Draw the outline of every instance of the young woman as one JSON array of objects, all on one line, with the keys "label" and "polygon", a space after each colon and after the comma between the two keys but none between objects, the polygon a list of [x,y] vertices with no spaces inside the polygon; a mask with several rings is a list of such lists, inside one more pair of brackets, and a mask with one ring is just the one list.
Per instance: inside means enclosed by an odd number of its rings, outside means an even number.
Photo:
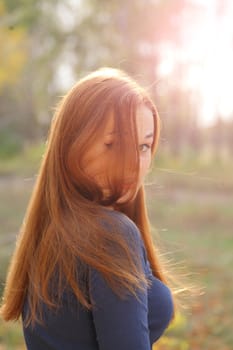
[{"label": "young woman", "polygon": [[122,71],[108,68],[99,70],[88,75],[77,83],[61,101],[53,118],[45,152],[34,189],[11,263],[6,283],[1,313],[4,320],[17,320],[22,316],[25,341],[29,350],[149,350],[165,330],[174,316],[174,301],[151,237],[144,197],[143,180],[147,172],[158,143],[160,128],[159,118],[155,106],[142,88]]}]

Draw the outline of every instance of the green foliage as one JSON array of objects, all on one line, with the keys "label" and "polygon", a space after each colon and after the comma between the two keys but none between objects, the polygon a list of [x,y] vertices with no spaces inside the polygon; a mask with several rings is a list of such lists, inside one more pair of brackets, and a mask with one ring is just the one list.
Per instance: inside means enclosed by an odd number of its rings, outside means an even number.
[{"label": "green foliage", "polygon": [[[19,80],[21,76],[22,71],[26,63],[27,59],[27,53],[26,49],[25,44],[27,37],[25,30],[21,27],[14,28],[10,26],[9,27],[5,26],[6,27],[0,26],[0,40],[1,44],[0,63],[0,90],[3,90],[5,86],[12,85],[16,84]],[[0,15],[2,18],[7,17],[6,9],[3,1],[0,0]]]},{"label": "green foliage", "polygon": [[[26,347],[22,338],[22,331],[19,322],[17,323],[12,323],[9,325],[5,323],[3,323],[1,319],[0,322],[0,349],[3,350],[26,350]],[[4,343],[2,343],[2,342],[4,336]]]},{"label": "green foliage", "polygon": [[[6,149],[8,146],[2,148],[2,158],[0,155],[0,175],[15,175],[20,176],[18,175],[28,176],[33,175],[39,167],[45,147],[45,144],[40,142],[40,143],[31,144],[31,145],[25,148],[20,147],[20,151],[13,153],[10,155],[8,154]],[[0,153],[1,155],[1,150]]]},{"label": "green foliage", "polygon": [[[30,33],[35,26],[35,25],[38,21],[42,13],[41,12],[41,6],[43,2],[42,0],[1,0],[2,4],[3,3],[7,13],[8,13],[14,16],[13,17],[14,21],[10,23],[10,29],[14,29],[14,28],[19,26],[25,28]],[[49,0],[50,3],[53,0]]]},{"label": "green foliage", "polygon": [[2,160],[18,155],[22,150],[22,142],[18,134],[15,133],[8,129],[6,129],[0,131],[0,159],[4,159]]}]

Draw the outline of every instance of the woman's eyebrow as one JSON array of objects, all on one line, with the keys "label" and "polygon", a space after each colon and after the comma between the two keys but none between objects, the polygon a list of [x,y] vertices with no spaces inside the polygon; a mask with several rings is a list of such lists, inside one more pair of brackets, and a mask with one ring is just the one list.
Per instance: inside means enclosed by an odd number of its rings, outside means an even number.
[{"label": "woman's eyebrow", "polygon": [[152,133],[148,133],[150,134],[145,135],[145,138],[153,138],[154,136],[154,134]]},{"label": "woman's eyebrow", "polygon": [[[154,133],[152,132],[153,133],[146,134],[144,138],[154,138]],[[112,135],[116,134],[116,131],[112,131],[112,132],[107,133],[107,135]]]}]

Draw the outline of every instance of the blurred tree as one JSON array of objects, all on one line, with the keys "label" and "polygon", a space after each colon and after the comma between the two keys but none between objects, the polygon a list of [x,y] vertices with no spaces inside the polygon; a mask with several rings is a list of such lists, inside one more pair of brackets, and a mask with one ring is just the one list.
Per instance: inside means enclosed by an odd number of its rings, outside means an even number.
[{"label": "blurred tree", "polygon": [[183,80],[186,73],[186,67],[177,64],[176,68],[168,78],[160,79],[156,85],[158,97],[158,110],[162,120],[161,141],[161,148],[169,152],[173,157],[186,156],[188,157],[192,154],[197,154],[200,150],[204,141],[198,119],[197,102],[196,104],[197,96],[192,90],[185,87]]},{"label": "blurred tree", "polygon": [[100,1],[94,0],[79,1],[73,14],[75,17],[73,28],[69,33],[69,42],[73,43],[72,49],[77,53],[77,57],[76,71],[84,70],[91,70],[101,65],[108,64],[117,66],[123,68],[131,74],[135,75],[146,84],[154,83],[157,78],[156,68],[161,54],[161,46],[167,44],[175,46],[179,44],[182,40],[182,16],[184,11],[191,11],[193,7],[191,0],[178,0],[174,1],[164,0],[153,1],[137,0],[133,1],[127,0],[113,1],[105,0]]},{"label": "blurred tree", "polygon": [[26,30],[21,27],[14,28],[6,25],[10,15],[7,11],[5,4],[1,1],[0,4],[0,40],[1,44],[0,59],[0,149],[0,153],[12,154],[20,148],[20,143],[15,129],[13,133],[11,131],[11,127],[16,124],[17,116],[15,109],[11,107],[14,106],[14,100],[12,92],[15,85],[20,82],[22,72],[27,61],[27,52],[26,43],[28,36]]},{"label": "blurred tree", "polygon": [[0,40],[1,44],[0,61],[0,91],[3,90],[3,87],[13,85],[17,82],[19,78],[27,59],[27,54],[25,42],[28,36],[25,29],[21,27],[17,27],[15,30],[12,26],[6,26],[9,16],[5,4],[0,0],[0,19],[1,17],[0,26]]},{"label": "blurred tree", "polygon": [[220,160],[224,146],[225,141],[224,132],[225,134],[224,122],[220,115],[218,115],[215,123],[211,129],[211,140],[214,158],[217,160]]},{"label": "blurred tree", "polygon": [[220,157],[222,152],[227,152],[228,156],[232,157],[233,155],[233,140],[232,136],[233,132],[233,118],[229,118],[229,120],[225,120],[220,117],[222,116],[218,116],[218,117],[214,125],[213,124],[211,135],[212,147],[216,156],[216,159]]},{"label": "blurred tree", "polygon": [[[55,103],[57,95],[64,92],[74,81],[85,73],[101,66],[115,66],[126,70],[150,90],[157,101],[159,98],[157,93],[156,84],[158,80],[157,71],[157,65],[161,58],[161,50],[164,45],[177,46],[182,40],[182,29],[184,13],[193,11],[193,4],[191,0],[178,0],[174,1],[164,0],[151,1],[137,0],[133,1],[127,0],[101,0],[80,0],[76,2],[69,0],[1,0],[5,5],[6,12],[1,21],[4,30],[15,32],[19,30],[24,31],[26,36],[25,43],[27,62],[22,73],[20,81],[10,89],[4,88],[4,100],[11,107],[5,108],[2,118],[25,139],[32,139],[39,138],[46,132],[51,115],[51,108]],[[182,123],[184,118],[179,119],[180,111],[184,104],[180,96],[176,102],[171,96],[167,103],[174,103],[172,121],[174,130],[174,134],[183,128]],[[177,135],[169,140],[174,144],[174,150],[179,148]],[[170,123],[170,119],[166,121]]]},{"label": "blurred tree", "polygon": [[14,85],[18,80],[27,58],[26,51],[24,47],[24,41],[26,36],[25,31],[20,28],[14,31],[3,29],[5,28],[0,28],[0,40],[1,44],[0,61],[0,90],[2,90],[4,86],[9,85]]},{"label": "blurred tree", "polygon": [[232,134],[233,136],[233,114],[231,118],[229,121],[225,123],[226,137],[226,145],[228,150],[228,154],[232,157],[233,157],[233,139]]},{"label": "blurred tree", "polygon": [[[25,139],[33,139],[41,136],[41,124],[39,120],[44,110],[48,111],[48,106],[50,101],[49,82],[52,78],[56,63],[57,54],[56,49],[60,45],[58,40],[53,44],[51,37],[59,36],[60,31],[59,26],[50,16],[53,11],[52,6],[56,1],[49,1],[49,7],[46,1],[29,0],[21,1],[10,0],[2,3],[6,10],[2,18],[2,24],[5,31],[15,37],[18,32],[22,32],[27,34],[23,42],[24,53],[27,58],[26,62],[21,73],[19,81],[14,81],[14,85],[10,89],[6,87],[6,84],[2,85],[2,98],[3,102],[1,110],[1,117],[4,121],[3,126],[14,133],[17,132]],[[16,80],[16,73],[9,66],[3,68],[7,77],[12,74]],[[12,48],[11,54],[14,59],[18,57],[16,49]],[[5,35],[5,42],[7,42],[7,36]],[[7,55],[3,55],[7,60]]]}]

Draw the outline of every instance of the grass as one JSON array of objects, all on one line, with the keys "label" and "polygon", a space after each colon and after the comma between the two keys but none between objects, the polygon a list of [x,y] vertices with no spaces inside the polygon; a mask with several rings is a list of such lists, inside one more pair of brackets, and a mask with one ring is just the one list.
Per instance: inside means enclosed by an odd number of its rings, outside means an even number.
[{"label": "grass", "polygon": [[[164,250],[169,252],[168,256],[175,262],[180,261],[191,272],[192,283],[203,288],[204,293],[195,299],[195,303],[190,302],[191,306],[191,312],[183,315],[185,319],[185,326],[181,332],[175,322],[173,329],[168,329],[165,336],[160,341],[155,349],[198,349],[231,349],[233,345],[233,337],[231,329],[233,308],[232,291],[228,286],[232,285],[233,245],[232,229],[233,225],[233,200],[232,191],[233,173],[232,166],[228,166],[222,175],[223,179],[219,177],[219,182],[228,184],[228,192],[222,185],[222,191],[214,185],[214,181],[205,186],[199,182],[201,178],[193,176],[186,179],[182,188],[182,179],[184,175],[175,169],[172,174],[170,183],[168,173],[164,177],[160,174],[156,177],[156,169],[153,175],[157,185],[147,185],[147,200],[149,207],[149,214],[154,227],[162,240]],[[215,165],[211,165],[213,178],[218,179],[217,175],[213,171]],[[209,169],[207,173],[211,173]]]},{"label": "grass", "polygon": [[15,323],[7,324],[1,321],[0,324],[0,350],[26,350],[26,347],[22,338],[22,332],[21,327],[19,323]]},{"label": "grass", "polygon": [[[153,226],[155,238],[159,234],[163,251],[174,266],[172,268],[174,273],[187,272],[190,276],[192,284],[202,288],[203,293],[195,297],[185,300],[189,305],[189,309],[178,314],[176,320],[166,331],[164,336],[154,345],[153,350],[229,350],[233,348],[232,321],[233,307],[231,287],[232,283],[233,243],[232,233],[233,221],[233,166],[231,161],[224,163],[213,162],[208,165],[206,161],[194,159],[171,159],[167,157],[158,159],[147,181],[147,200],[151,222]],[[22,220],[32,188],[35,170],[38,166],[41,153],[36,148],[21,156],[21,159],[34,159],[34,163],[22,165],[19,160],[9,161],[2,171],[3,176],[0,180],[0,195],[2,200],[0,206],[0,275],[1,285],[4,281],[9,258],[13,250],[15,238]],[[0,319],[0,350],[25,349],[20,324],[4,323]],[[20,162],[20,168],[17,172],[17,167]]]},{"label": "grass", "polygon": [[45,147],[45,143],[40,143],[38,144],[33,144],[29,147],[25,147],[23,151],[11,157],[6,158],[4,157],[0,158],[0,176],[9,177],[17,175],[18,176],[31,176],[35,174],[35,170],[38,169]]}]

